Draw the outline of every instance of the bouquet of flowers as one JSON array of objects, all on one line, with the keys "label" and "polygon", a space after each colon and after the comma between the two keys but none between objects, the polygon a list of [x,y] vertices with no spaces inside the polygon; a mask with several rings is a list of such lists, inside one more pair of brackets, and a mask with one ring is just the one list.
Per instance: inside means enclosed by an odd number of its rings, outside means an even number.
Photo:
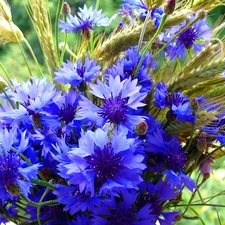
[{"label": "bouquet of flowers", "polygon": [[[183,218],[187,218],[186,213],[202,184],[209,178],[213,161],[223,156],[225,143],[225,76],[224,39],[218,37],[225,25],[220,19],[214,27],[207,23],[207,13],[224,2],[196,0],[123,0],[117,13],[110,19],[98,9],[100,1],[90,7],[86,5],[78,9],[76,14],[72,14],[69,4],[59,0],[56,13],[56,22],[53,28],[50,19],[47,0],[24,0],[24,4],[36,31],[49,73],[44,73],[29,43],[20,29],[13,23],[10,8],[6,0],[0,0],[0,40],[2,44],[17,42],[28,68],[29,80],[19,83],[16,79],[12,79],[6,68],[1,64],[0,157],[0,222],[4,224],[9,220],[17,224],[76,225],[171,225]],[[183,211],[179,210],[184,189],[188,189],[192,194],[189,202]],[[101,27],[106,27],[118,19],[118,24],[109,35],[96,31]],[[36,73],[30,68],[24,46],[28,49],[38,69]],[[197,181],[190,177],[195,170],[201,174]],[[69,40],[69,35],[76,35],[75,43]],[[63,35],[64,41],[59,42]]]}]

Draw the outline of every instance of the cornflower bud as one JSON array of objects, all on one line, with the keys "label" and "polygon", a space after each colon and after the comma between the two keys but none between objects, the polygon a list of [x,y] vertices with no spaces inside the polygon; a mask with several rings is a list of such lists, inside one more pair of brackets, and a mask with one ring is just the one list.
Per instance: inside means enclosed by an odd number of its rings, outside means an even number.
[{"label": "cornflower bud", "polygon": [[170,15],[174,12],[176,0],[167,0],[164,6],[164,12],[166,15]]},{"label": "cornflower bud", "polygon": [[70,5],[66,2],[64,2],[62,8],[62,12],[61,12],[64,17],[65,15],[65,17],[71,14],[71,10]]},{"label": "cornflower bud", "polygon": [[56,180],[54,179],[52,179],[48,181],[50,184],[56,184]]},{"label": "cornflower bud", "polygon": [[198,102],[196,98],[192,98],[190,101],[191,107],[194,111],[195,112],[197,112],[198,111],[200,107]]},{"label": "cornflower bud", "polygon": [[148,127],[148,123],[147,125],[146,121],[142,120],[138,122],[135,127],[135,131],[137,135],[145,135],[147,133]]},{"label": "cornflower bud", "polygon": [[11,184],[6,187],[8,192],[13,196],[17,196],[21,194],[21,191],[19,185],[15,183],[13,183]]},{"label": "cornflower bud", "polygon": [[198,13],[198,18],[201,20],[205,18],[206,18],[207,14],[208,13],[204,10],[200,10]]},{"label": "cornflower bud", "polygon": [[182,215],[180,214],[175,217],[176,219],[176,221],[180,221],[182,219]]},{"label": "cornflower bud", "polygon": [[197,147],[196,145],[197,149],[201,152],[204,152],[207,148],[207,143],[206,139],[201,139],[197,140]]},{"label": "cornflower bud", "polygon": [[[212,173],[212,168],[211,163],[213,163],[213,158],[211,157],[209,157],[200,165],[199,170],[201,173],[203,177],[204,180],[205,178],[205,180],[209,178],[211,173]],[[205,156],[204,154],[203,156]]]}]

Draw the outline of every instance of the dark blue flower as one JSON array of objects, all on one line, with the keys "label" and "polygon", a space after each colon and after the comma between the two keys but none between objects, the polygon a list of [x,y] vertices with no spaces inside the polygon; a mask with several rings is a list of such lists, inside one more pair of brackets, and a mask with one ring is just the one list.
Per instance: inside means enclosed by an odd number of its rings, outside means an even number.
[{"label": "dark blue flower", "polygon": [[66,22],[60,20],[59,27],[60,28],[61,28],[63,32],[70,32],[75,31],[82,30],[82,32],[85,32],[90,29],[94,29],[94,26],[107,26],[109,23],[109,18],[102,14],[102,10],[98,10],[94,9],[93,11],[92,5],[89,9],[85,4],[82,10],[82,8],[79,8],[80,12],[76,13],[78,14],[78,16],[74,16],[70,15],[67,17]]},{"label": "dark blue flower", "polygon": [[137,79],[131,80],[131,78],[126,79],[122,81],[118,75],[114,79],[111,75],[107,84],[103,83],[99,80],[97,80],[97,84],[90,84],[91,89],[90,93],[97,97],[101,99],[101,106],[97,106],[93,104],[90,100],[84,97],[80,97],[83,99],[79,103],[81,107],[77,112],[77,119],[82,120],[88,119],[94,122],[99,126],[101,126],[107,122],[125,126],[129,129],[133,130],[135,126],[144,117],[137,115],[132,115],[132,110],[136,110],[140,107],[144,106],[145,104],[141,102],[145,97],[147,93],[144,92],[140,93],[141,86],[137,86]]},{"label": "dark blue flower", "polygon": [[102,196],[96,195],[91,197],[90,193],[83,191],[82,193],[79,188],[78,185],[74,186],[70,186],[57,184],[55,185],[56,189],[53,193],[58,196],[57,197],[57,201],[62,204],[66,206],[64,206],[64,211],[68,211],[72,215],[81,210],[83,212],[87,210],[87,209],[92,210],[93,210],[94,206],[95,206],[99,205],[104,199],[100,197]]},{"label": "dark blue flower", "polygon": [[4,121],[13,123],[15,124],[19,122],[23,124],[23,126],[32,127],[32,125],[37,127],[41,127],[40,113],[46,110],[44,109],[55,101],[57,101],[60,97],[61,92],[56,90],[55,86],[53,85],[45,79],[34,79],[36,78],[26,82],[22,82],[22,85],[15,82],[13,83],[13,87],[15,91],[8,90],[7,93],[11,100],[14,102],[20,103],[19,104],[18,108],[5,112],[0,112],[0,116]]},{"label": "dark blue flower", "polygon": [[156,89],[154,94],[154,98],[155,98],[154,102],[153,102],[155,106],[161,109],[165,108],[167,106],[167,102],[166,98],[169,94],[167,86],[164,82],[160,82],[156,84]]},{"label": "dark blue flower", "polygon": [[156,184],[154,184],[148,181],[149,182],[143,182],[139,185],[140,187],[140,197],[137,202],[138,205],[142,206],[146,204],[146,203],[150,204],[150,206],[151,214],[155,216],[158,221],[163,225],[173,225],[176,220],[176,216],[180,215],[180,213],[178,212],[166,212],[163,208],[163,203],[169,200],[175,199],[181,192],[177,191],[170,187],[167,183],[162,181],[163,180],[159,180]]},{"label": "dark blue flower", "polygon": [[[125,51],[124,55],[122,59],[118,60],[117,64],[110,67],[109,68],[104,75],[107,79],[110,75],[114,77],[120,74],[121,80],[123,80],[130,77],[134,77],[134,75],[141,57],[141,54],[138,54],[137,51],[136,47],[131,47],[131,48],[126,51]],[[156,61],[154,60],[153,59],[152,55],[148,52],[145,56],[140,68],[140,69],[136,77],[138,79],[138,83],[142,86],[141,92],[147,91],[145,92],[147,92],[151,89],[152,85],[151,75],[148,72],[150,68],[155,68],[156,66]]]},{"label": "dark blue flower", "polygon": [[157,156],[158,154],[158,161],[155,161],[156,165],[160,163],[160,168],[162,173],[166,175],[165,181],[169,183],[171,188],[175,188],[176,189],[181,190],[183,184],[190,190],[192,191],[197,188],[194,181],[191,178],[184,174],[184,170],[186,165],[187,160],[186,155],[183,148],[177,138],[177,136],[175,136],[171,139],[169,135],[168,135],[162,130],[158,129],[153,135],[149,134],[146,139],[145,147],[145,151]]},{"label": "dark blue flower", "polygon": [[91,82],[92,79],[95,78],[96,74],[100,71],[100,66],[98,66],[94,59],[89,59],[89,57],[87,55],[83,64],[80,59],[76,62],[78,63],[73,63],[69,61],[66,62],[68,63],[63,63],[63,67],[59,69],[55,72],[56,77],[53,79],[56,81],[65,84],[70,84],[76,87],[77,86],[78,86],[83,82]]},{"label": "dark blue flower", "polygon": [[123,130],[110,135],[110,141],[109,138],[109,133],[97,128],[95,132],[90,131],[90,130],[83,134],[79,140],[79,148],[74,148],[66,154],[67,158],[65,162],[65,157],[61,158],[55,157],[59,162],[59,168],[61,177],[68,179],[69,183],[75,185],[79,185],[80,192],[91,193],[91,197],[93,197],[95,193],[104,194],[115,194],[118,189],[137,189],[137,185],[142,181],[141,174],[146,167],[142,162],[144,158],[143,156],[135,153],[135,139],[127,138]]},{"label": "dark blue flower", "polygon": [[41,119],[44,126],[56,131],[61,126],[70,124],[73,120],[78,106],[78,102],[80,99],[80,95],[75,91],[71,89],[68,93],[64,93],[59,100],[53,103],[46,108],[46,110],[47,114],[41,115]]},{"label": "dark blue flower", "polygon": [[[205,45],[205,43],[210,41],[211,40],[212,32],[210,28],[207,24],[206,18],[201,20],[198,20],[193,26],[189,28],[178,36],[179,37],[173,41],[167,48],[167,52],[171,59],[175,59],[179,56],[184,57],[186,56],[185,49],[189,49],[193,47],[194,48],[194,52],[199,52]],[[184,22],[178,29],[177,27],[177,32],[184,28],[187,24]],[[205,42],[199,42],[199,40],[203,40]],[[193,20],[193,17],[190,19]]]},{"label": "dark blue flower", "polygon": [[28,146],[28,139],[25,138],[26,132],[21,133],[21,136],[19,142],[19,146],[13,148],[17,151],[16,153],[11,149],[14,145],[15,141],[17,141],[17,134],[16,130],[11,130],[9,133],[6,129],[0,131],[0,144],[1,142],[0,151],[0,195],[2,200],[6,200],[11,196],[17,196],[23,193],[23,195],[28,196],[28,193],[30,193],[31,184],[30,181],[32,179],[36,179],[39,166],[40,165],[36,164],[31,166],[20,157],[20,153],[24,152]]},{"label": "dark blue flower", "polygon": [[161,19],[164,12],[163,11],[161,8],[154,8],[153,10],[152,8],[151,15],[151,19],[156,21],[154,21],[154,26],[157,27],[160,25]]},{"label": "dark blue flower", "polygon": [[166,84],[162,82],[163,83],[157,83],[154,95],[155,100],[153,101],[154,105],[161,109],[167,107],[170,109],[167,114],[167,119],[170,120],[174,120],[174,115],[177,120],[179,120],[194,123],[195,121],[196,115],[195,117],[194,112],[191,106],[190,100],[188,99],[186,95],[182,95],[182,93],[180,92],[175,92],[171,94],[168,91],[167,86]]},{"label": "dark blue flower", "polygon": [[155,216],[151,214],[152,210],[153,209],[150,209],[151,204],[149,203],[145,203],[147,204],[142,207],[137,207],[134,202],[138,200],[137,199],[138,194],[134,192],[123,192],[122,195],[122,199],[117,200],[116,198],[111,201],[104,204],[99,205],[98,207],[94,209],[93,219],[91,220],[93,225],[116,225],[114,224],[123,225],[142,225],[146,224],[150,225],[154,225]]}]

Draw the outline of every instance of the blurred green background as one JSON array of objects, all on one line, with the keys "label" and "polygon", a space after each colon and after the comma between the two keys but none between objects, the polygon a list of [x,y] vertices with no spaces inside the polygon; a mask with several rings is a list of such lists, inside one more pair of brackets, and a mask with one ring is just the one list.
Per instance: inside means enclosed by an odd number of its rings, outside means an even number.
[{"label": "blurred green background", "polygon": [[[213,166],[213,173],[200,190],[200,195],[197,194],[195,199],[196,203],[200,203],[199,196],[204,199],[208,197],[217,195],[218,193],[222,193],[208,203],[208,204],[223,205],[225,206],[225,165],[224,158],[219,159]],[[12,10],[13,20],[14,22],[22,31],[32,47],[37,57],[40,64],[44,65],[44,61],[36,35],[26,11],[21,0],[8,0]],[[28,75],[26,66],[17,43],[10,43],[3,46],[0,45],[0,60],[7,70],[11,77],[14,77],[18,79],[26,79]],[[198,206],[188,210],[186,216],[193,217],[197,215],[202,219],[190,220],[184,219],[177,223],[179,225],[185,225],[188,223],[195,225],[203,224],[208,225],[225,225],[225,207],[220,207]],[[100,7],[107,16],[110,17],[114,15],[119,7],[121,0],[105,0],[100,2]],[[85,3],[89,6],[95,4],[95,1],[89,0],[68,0],[67,2],[70,4],[73,14],[77,11],[78,7],[82,7]],[[209,23],[214,24],[217,19],[225,13],[225,7],[219,7],[209,13]],[[49,4],[52,21],[55,22],[55,13],[57,2],[57,0],[50,0]],[[186,189],[183,194],[183,199],[182,204],[186,204],[192,194]],[[115,28],[118,23],[118,18],[111,26],[106,29],[106,34]],[[28,57],[29,63],[33,71],[35,71],[36,67],[32,60],[32,57]],[[74,33],[70,34],[70,39],[76,38]],[[195,179],[198,175],[197,171],[193,176]],[[183,208],[180,207],[176,209],[182,212]],[[225,30],[221,35],[225,35]],[[29,52],[27,51],[28,55],[29,56]]]}]

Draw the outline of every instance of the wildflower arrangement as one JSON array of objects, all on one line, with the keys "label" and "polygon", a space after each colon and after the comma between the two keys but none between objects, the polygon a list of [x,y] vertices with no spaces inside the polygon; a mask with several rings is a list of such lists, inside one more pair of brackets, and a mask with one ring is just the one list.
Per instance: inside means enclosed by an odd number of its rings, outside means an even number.
[{"label": "wildflower arrangement", "polygon": [[[224,39],[217,38],[225,24],[220,21],[214,26],[207,24],[207,13],[224,2],[193,0],[123,0],[117,13],[113,18],[109,18],[98,9],[99,1],[91,7],[85,5],[73,15],[67,2],[58,1],[56,20],[56,25],[52,28],[46,0],[24,0],[24,4],[36,30],[49,73],[45,75],[22,31],[13,23],[9,5],[5,0],[0,0],[0,43],[18,42],[25,60],[27,56],[23,49],[25,43],[38,67],[39,73],[34,74],[27,63],[30,79],[20,83],[9,75],[2,64],[0,127],[0,222],[4,224],[9,220],[17,224],[80,225],[171,225],[185,217],[186,212],[200,186],[210,177],[212,162],[224,154],[225,138],[225,76]],[[179,211],[183,189],[189,189],[193,194],[184,212]],[[96,27],[108,27],[114,19],[118,19],[118,25],[109,35],[97,34]],[[76,36],[75,48],[68,40],[69,32]],[[197,181],[190,177],[193,171],[199,171],[201,176]],[[60,35],[64,36],[64,43],[59,43]]]}]

